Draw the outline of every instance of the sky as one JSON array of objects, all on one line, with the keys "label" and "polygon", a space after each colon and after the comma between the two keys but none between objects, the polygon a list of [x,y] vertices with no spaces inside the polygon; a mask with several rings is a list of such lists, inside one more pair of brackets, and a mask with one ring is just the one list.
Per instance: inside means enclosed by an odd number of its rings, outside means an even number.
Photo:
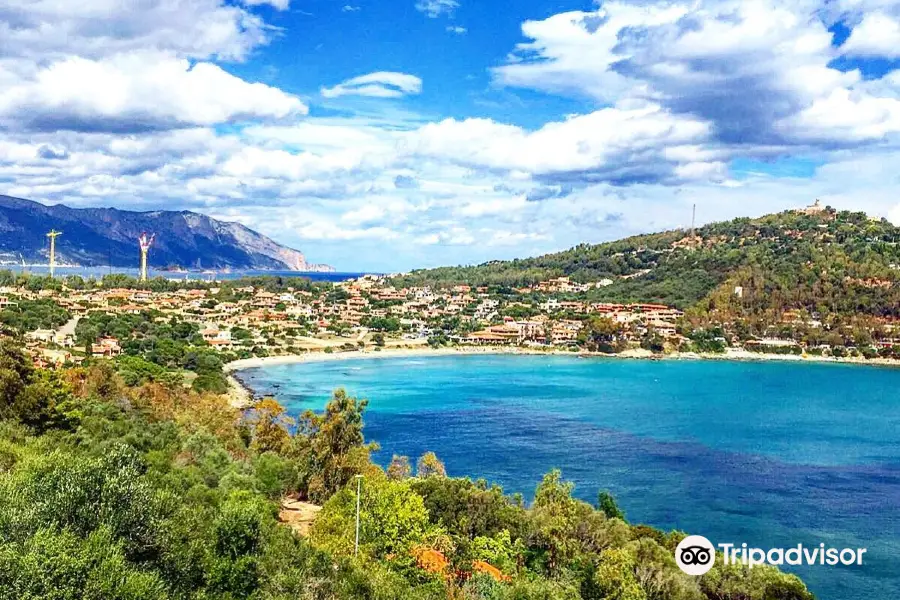
[{"label": "sky", "polygon": [[642,233],[689,226],[695,204],[698,224],[821,203],[900,220],[900,0],[666,0],[571,1],[550,0],[0,0],[0,193],[52,204],[144,210],[192,210],[243,224],[343,271],[394,271],[528,256]]}]

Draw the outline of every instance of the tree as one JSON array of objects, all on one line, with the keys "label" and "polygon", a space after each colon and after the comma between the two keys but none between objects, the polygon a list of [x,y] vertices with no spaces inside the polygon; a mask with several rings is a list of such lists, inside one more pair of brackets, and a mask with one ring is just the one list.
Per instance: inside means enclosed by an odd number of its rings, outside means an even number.
[{"label": "tree", "polygon": [[607,518],[616,518],[625,521],[625,514],[619,507],[613,495],[609,491],[605,490],[599,493],[597,506],[599,510],[605,514]]},{"label": "tree", "polygon": [[608,550],[602,553],[600,561],[593,574],[591,583],[599,597],[610,600],[647,600],[647,596],[635,577],[636,562],[634,557],[626,548]]},{"label": "tree", "polygon": [[253,336],[249,330],[242,328],[238,327],[234,327],[231,331],[231,336],[234,341],[244,341],[251,340]]},{"label": "tree", "polygon": [[34,369],[27,357],[12,343],[3,339],[0,343],[0,419],[7,419],[19,422],[40,432],[53,428],[69,428],[77,423],[78,415],[74,397],[70,388],[55,372]]},{"label": "tree", "polygon": [[438,458],[434,452],[429,451],[424,454],[418,459],[416,469],[417,477],[425,479],[431,477],[446,477],[446,470],[444,464]]},{"label": "tree", "polygon": [[730,599],[751,598],[786,600],[813,600],[814,596],[807,589],[801,580],[794,575],[786,574],[771,566],[763,565],[748,569],[739,564],[722,565],[718,560],[711,570],[699,579],[700,589],[709,598],[726,598]]},{"label": "tree", "polygon": [[[411,489],[409,481],[390,481],[382,475],[365,478],[361,488],[360,517],[360,545],[363,552],[375,557],[398,555],[400,559],[407,557],[413,546],[423,542],[431,528],[423,500]],[[348,555],[353,553],[356,493],[355,486],[348,486],[325,504],[313,527],[313,539],[335,553]]]},{"label": "tree", "polygon": [[391,462],[386,472],[389,479],[397,481],[407,479],[411,476],[411,465],[408,457],[404,456],[399,456],[395,454],[392,458]]},{"label": "tree", "polygon": [[617,342],[623,330],[621,325],[606,317],[592,317],[585,324],[580,331],[578,337],[578,341],[589,350],[601,352],[614,352],[618,350]]},{"label": "tree", "polygon": [[264,523],[266,519],[267,507],[245,493],[236,494],[226,502],[213,526],[214,538],[214,556],[211,561],[209,577],[211,591],[229,598],[252,598],[259,585],[259,573],[258,556],[262,549]]},{"label": "tree", "polygon": [[270,452],[280,453],[285,450],[290,439],[289,428],[294,425],[294,421],[286,413],[285,409],[273,398],[263,398],[253,408],[253,414],[251,418],[251,424],[253,431],[253,444],[259,453]]},{"label": "tree", "polygon": [[296,451],[305,463],[308,477],[307,490],[309,497],[320,501],[326,499],[343,487],[356,475],[370,469],[369,454],[377,448],[376,444],[365,444],[363,433],[363,413],[369,401],[351,398],[342,387],[335,391],[323,414],[307,411],[301,416],[295,441]]}]

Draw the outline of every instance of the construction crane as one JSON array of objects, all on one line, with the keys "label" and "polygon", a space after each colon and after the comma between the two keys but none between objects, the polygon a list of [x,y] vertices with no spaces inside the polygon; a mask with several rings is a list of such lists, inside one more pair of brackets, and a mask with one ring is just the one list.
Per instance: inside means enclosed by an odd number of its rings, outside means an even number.
[{"label": "construction crane", "polygon": [[55,246],[56,238],[63,233],[54,229],[45,235],[50,239],[49,265],[49,269],[50,277],[53,278],[55,273]]},{"label": "construction crane", "polygon": [[141,254],[140,281],[145,283],[148,279],[148,266],[147,259],[149,250],[155,238],[155,234],[149,235],[144,231],[139,238],[139,243]]}]

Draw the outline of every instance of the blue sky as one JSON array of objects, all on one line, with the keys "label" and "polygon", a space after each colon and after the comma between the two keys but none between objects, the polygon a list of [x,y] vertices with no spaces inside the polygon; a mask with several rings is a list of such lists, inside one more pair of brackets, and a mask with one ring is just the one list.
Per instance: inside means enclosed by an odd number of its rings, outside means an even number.
[{"label": "blue sky", "polygon": [[900,221],[897,188],[900,166],[900,0],[725,0],[584,2],[429,0],[142,0],[86,0],[80,3],[0,0],[0,193],[73,206],[113,206],[138,210],[187,209],[243,223],[342,270],[392,271],[530,255],[688,224],[693,203],[700,222],[772,212],[821,201]]}]

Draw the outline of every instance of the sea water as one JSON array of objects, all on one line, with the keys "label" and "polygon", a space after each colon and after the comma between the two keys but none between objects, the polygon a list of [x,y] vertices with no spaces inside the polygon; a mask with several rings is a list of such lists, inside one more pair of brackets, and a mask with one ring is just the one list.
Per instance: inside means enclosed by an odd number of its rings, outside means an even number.
[{"label": "sea water", "polygon": [[294,415],[308,408],[320,410],[335,387],[370,400],[365,419],[365,437],[382,445],[375,459],[385,465],[395,453],[416,457],[431,449],[445,462],[450,475],[483,478],[530,497],[543,474],[555,467],[576,484],[575,495],[592,503],[600,490],[611,490],[631,521],[707,536],[713,543],[728,542],[763,548],[813,546],[867,548],[863,566],[783,567],[800,575],[818,597],[827,600],[894,600],[900,597],[900,369],[788,362],[647,361],[549,356],[472,355],[348,360],[264,367],[238,373],[256,393],[275,395]]}]

